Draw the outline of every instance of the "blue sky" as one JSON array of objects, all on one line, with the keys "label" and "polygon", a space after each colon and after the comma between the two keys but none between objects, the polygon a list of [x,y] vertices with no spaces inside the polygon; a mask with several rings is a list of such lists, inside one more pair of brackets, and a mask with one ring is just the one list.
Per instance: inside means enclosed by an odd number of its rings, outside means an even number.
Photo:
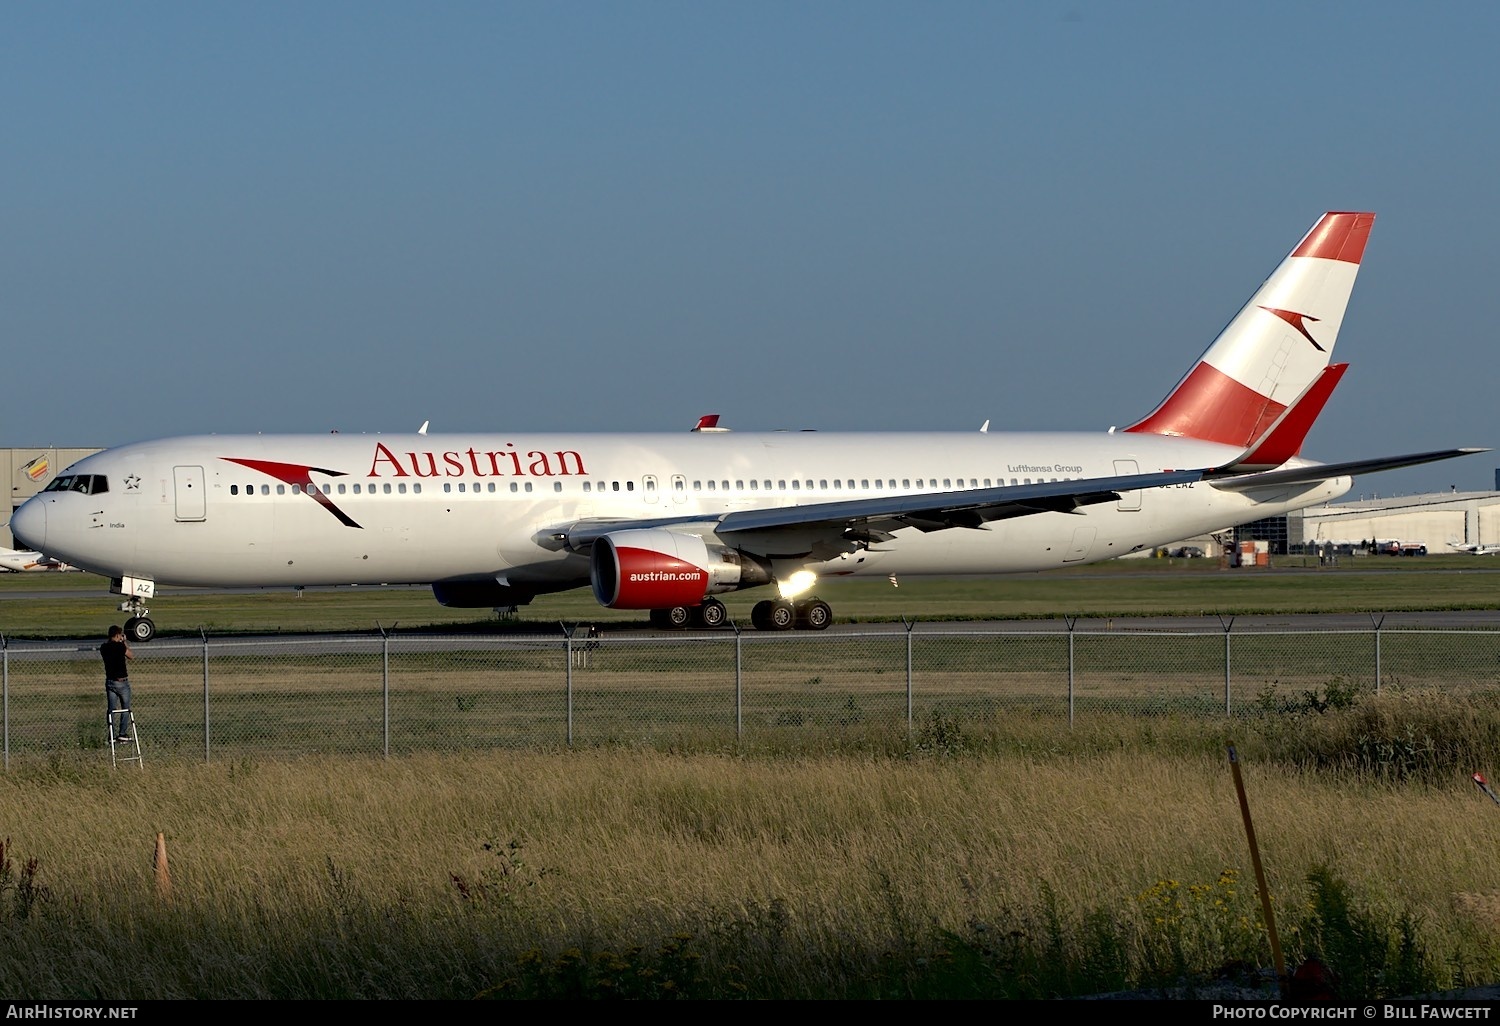
[{"label": "blue sky", "polygon": [[[9,375],[0,445],[111,445],[161,435],[212,432],[473,430],[684,430],[709,411],[741,430],[758,429],[1106,429],[1146,414],[1324,209],[1359,209],[1379,214],[1336,356],[1353,364],[1304,451],[1326,461],[1500,441],[1492,335],[1500,321],[1496,212],[1499,6],[1478,4],[850,3],[80,3],[7,5],[0,39],[3,325]],[[1499,455],[1359,479],[1353,495],[1492,486]]]}]

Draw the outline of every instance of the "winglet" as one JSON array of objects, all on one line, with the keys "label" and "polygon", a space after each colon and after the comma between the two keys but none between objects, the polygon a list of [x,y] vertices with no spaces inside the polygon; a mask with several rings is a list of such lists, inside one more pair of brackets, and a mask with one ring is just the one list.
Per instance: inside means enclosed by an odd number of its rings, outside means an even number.
[{"label": "winglet", "polygon": [[728,428],[719,427],[720,414],[711,414],[701,416],[696,425],[690,430],[693,432],[719,432],[728,431]]}]

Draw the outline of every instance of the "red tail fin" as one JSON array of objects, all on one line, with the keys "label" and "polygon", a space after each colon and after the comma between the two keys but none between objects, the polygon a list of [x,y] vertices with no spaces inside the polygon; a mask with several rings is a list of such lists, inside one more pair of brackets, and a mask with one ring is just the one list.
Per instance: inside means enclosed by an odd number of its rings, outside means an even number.
[{"label": "red tail fin", "polygon": [[1293,403],[1300,401],[1318,383],[1328,367],[1373,221],[1374,214],[1334,212],[1326,213],[1262,285],[1161,404],[1145,418],[1124,430],[1196,438],[1244,448],[1256,446]]}]

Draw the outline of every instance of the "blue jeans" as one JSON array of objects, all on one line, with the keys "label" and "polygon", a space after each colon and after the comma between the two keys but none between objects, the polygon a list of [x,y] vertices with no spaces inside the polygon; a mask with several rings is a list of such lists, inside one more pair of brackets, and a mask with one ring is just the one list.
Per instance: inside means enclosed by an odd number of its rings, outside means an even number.
[{"label": "blue jeans", "polygon": [[130,735],[130,709],[131,695],[128,677],[115,680],[106,679],[106,691],[108,715],[107,725],[116,737]]}]

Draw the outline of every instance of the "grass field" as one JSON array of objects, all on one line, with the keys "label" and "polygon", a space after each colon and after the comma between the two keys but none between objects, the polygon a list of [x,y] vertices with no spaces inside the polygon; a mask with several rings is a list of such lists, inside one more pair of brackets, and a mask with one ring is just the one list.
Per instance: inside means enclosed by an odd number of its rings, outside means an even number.
[{"label": "grass field", "polygon": [[[1022,719],[994,737],[889,739],[839,754],[632,751],[618,748],[411,757],[387,762],[331,758],[110,772],[59,765],[0,776],[0,813],[8,838],[0,875],[0,991],[11,997],[459,999],[485,997],[788,998],[1053,997],[1143,988],[1204,996],[1228,973],[1270,995],[1251,967],[1271,964],[1220,727],[1119,719],[1068,734]],[[1337,969],[1344,997],[1391,997],[1500,979],[1500,861],[1492,857],[1498,811],[1447,761],[1413,774],[1380,771],[1381,762],[1312,765],[1308,752],[1337,750],[1383,717],[1470,744],[1494,744],[1496,716],[1457,706],[1385,706],[1378,709],[1279,713],[1263,724],[1239,724],[1242,759],[1286,957],[1294,965],[1313,952]],[[152,860],[157,830],[167,845],[171,891],[161,891]]]},{"label": "grass field", "polygon": [[[894,588],[886,580],[830,582],[820,590],[840,622],[1051,618],[1064,615],[1109,616],[1489,609],[1500,606],[1500,563],[1485,558],[1459,555],[1401,559],[1385,557],[1345,558],[1339,567],[1319,568],[1311,558],[1285,556],[1276,568],[1251,570],[1220,568],[1215,560],[1121,559],[1084,568],[993,578],[907,579]],[[497,623],[491,610],[448,609],[437,604],[426,587],[363,587],[301,591],[210,592],[165,589],[150,607],[163,635],[196,636],[200,628],[212,634],[368,630],[399,623],[404,630],[428,627],[464,628]],[[0,633],[15,639],[92,637],[122,618],[101,578],[80,574],[0,574]],[[643,612],[607,610],[597,605],[588,589],[541,597],[519,611],[518,629],[551,630],[560,622],[645,623]],[[735,620],[748,625],[750,605],[769,594],[764,588],[723,596]]]}]

